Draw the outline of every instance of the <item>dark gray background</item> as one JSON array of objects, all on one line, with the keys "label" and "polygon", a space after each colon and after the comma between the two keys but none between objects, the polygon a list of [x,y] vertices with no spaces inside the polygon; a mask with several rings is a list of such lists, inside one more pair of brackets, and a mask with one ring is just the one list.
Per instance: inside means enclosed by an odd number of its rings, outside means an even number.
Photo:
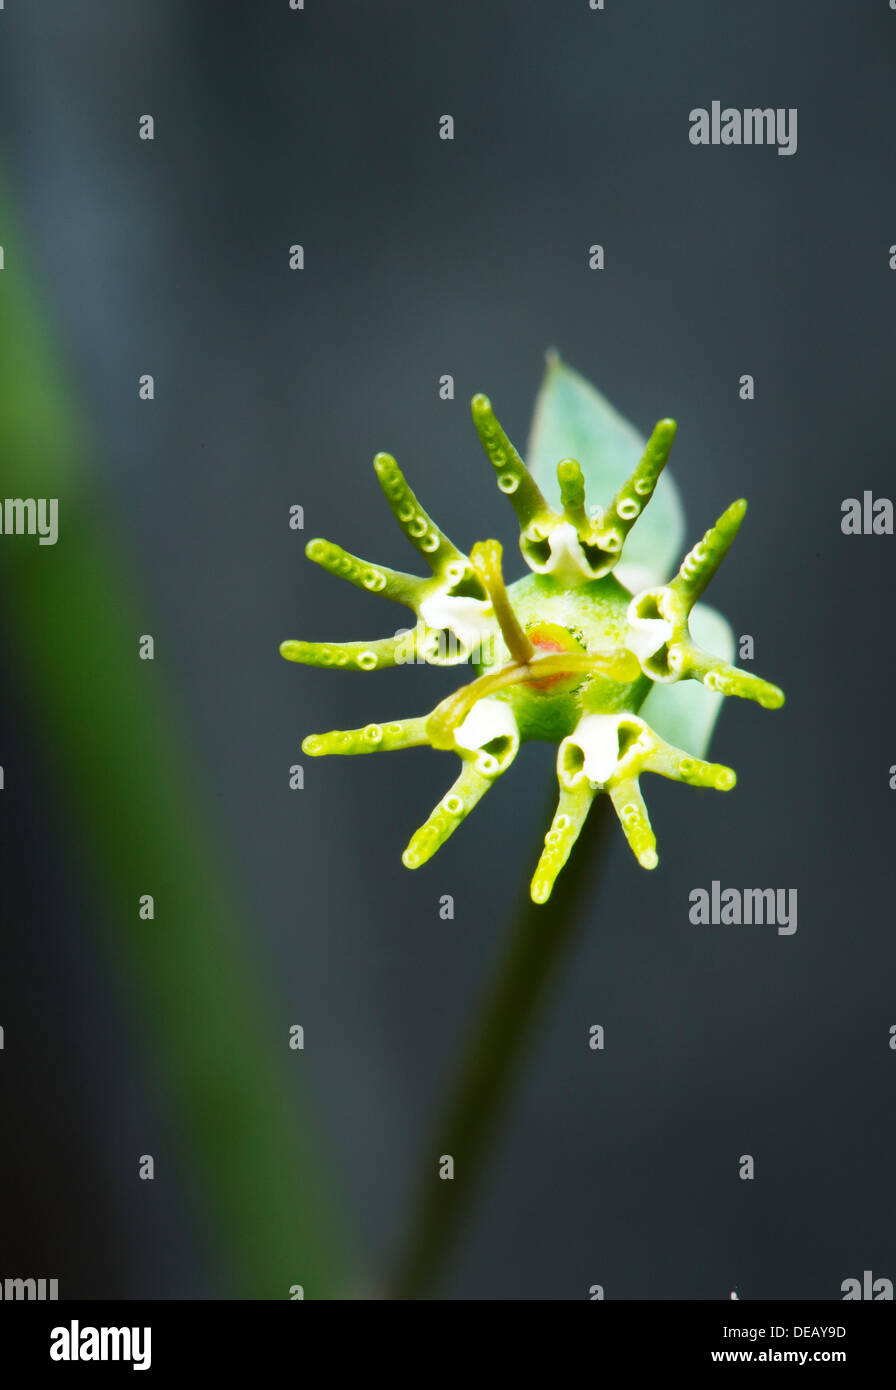
[{"label": "dark gray background", "polygon": [[[443,1297],[580,1299],[598,1281],[612,1298],[836,1297],[848,1275],[896,1275],[892,1204],[894,961],[892,895],[891,538],[841,536],[841,498],[892,493],[894,53],[896,13],[876,3],[622,3],[415,3],[201,4],[7,4],[0,20],[0,115],[4,166],[73,383],[88,407],[131,558],[160,622],[199,762],[232,837],[271,969],[271,1007],[306,1023],[309,1072],[371,1260],[381,1266],[392,1250],[439,1090],[494,955],[504,913],[531,872],[553,793],[553,750],[532,747],[428,869],[409,875],[399,852],[454,774],[452,761],[430,753],[307,765],[303,796],[287,793],[283,776],[305,732],[424,711],[453,685],[445,673],[415,669],[364,677],[303,670],[278,659],[280,639],[385,635],[401,612],[322,573],[303,558],[303,539],[321,533],[376,560],[414,567],[369,466],[378,448],[394,451],[431,512],[462,547],[496,534],[513,553],[514,526],[469,422],[468,396],[487,390],[510,434],[523,444],[546,347],[554,345],[644,431],[666,413],[680,421],[673,461],[693,542],[732,497],[747,495],[752,510],[710,597],[757,644],[754,669],[788,691],[780,714],[729,701],[712,752],[740,772],[738,791],[723,800],[651,779],[648,794],[662,862],[653,876],[639,872],[619,835],[577,951],[558,989]],[[0,852],[6,905],[32,925],[4,955],[3,1020],[9,1027],[38,1006],[55,1020],[29,1080],[7,1073],[0,1217],[12,1263],[60,1271],[70,1295],[213,1297],[228,1291],[216,1254],[197,1235],[188,1173],[149,1209],[132,1201],[131,1154],[177,1147],[152,1059],[93,946],[47,767],[35,740],[33,805],[4,816]],[[691,147],[687,112],[716,98],[731,106],[798,107],[798,152]],[[689,925],[687,892],[716,878],[725,885],[797,887],[799,932]],[[14,672],[4,673],[3,722],[29,735]],[[133,382],[153,371],[159,399],[137,415]],[[134,138],[140,112],[157,118],[152,146]],[[293,502],[305,506],[304,538],[284,525]],[[590,243],[606,246],[605,272],[586,269]],[[588,1051],[590,1023],[606,1026],[606,1052]],[[290,243],[305,245],[305,273],[287,270]],[[738,1181],[737,1157],[755,1155],[757,1180]],[[438,920],[439,894],[456,896],[455,922]],[[436,138],[443,112],[456,118],[454,143]],[[455,375],[457,400],[437,399],[443,372]],[[756,401],[738,399],[743,372],[756,376]]]}]

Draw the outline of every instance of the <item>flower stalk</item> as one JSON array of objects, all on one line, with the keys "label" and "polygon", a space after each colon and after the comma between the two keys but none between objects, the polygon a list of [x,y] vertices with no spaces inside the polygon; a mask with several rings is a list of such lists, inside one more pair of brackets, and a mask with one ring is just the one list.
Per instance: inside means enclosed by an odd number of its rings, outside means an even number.
[{"label": "flower stalk", "polygon": [[[404,850],[403,863],[417,870],[444,844],[513,761],[523,740],[550,741],[557,746],[558,800],[525,901],[511,929],[424,1164],[416,1211],[389,1295],[398,1298],[425,1297],[435,1284],[481,1175],[483,1156],[510,1094],[514,1074],[560,961],[582,916],[582,902],[615,816],[639,866],[651,871],[658,863],[657,843],[639,781],[646,771],[695,787],[729,791],[737,783],[735,771],[666,740],[656,722],[670,719],[658,698],[665,687],[691,681],[706,687],[677,722],[704,753],[715,714],[707,719],[707,691],[749,698],[772,710],[784,702],[782,690],[699,646],[691,631],[696,619],[705,631],[708,611],[698,602],[738,533],[747,509],[742,498],[727,508],[665,584],[654,566],[620,565],[629,536],[656,490],[676,435],[675,421],[661,419],[605,508],[586,505],[586,475],[579,461],[565,456],[555,467],[561,508],[551,507],[483,395],[472,398],[472,419],[498,483],[517,515],[520,551],[530,573],[506,586],[499,541],[479,541],[465,556],[424,512],[391,455],[378,454],[373,464],[391,509],[431,571],[424,579],[365,562],[327,541],[312,540],[306,553],[329,571],[412,608],[417,621],[412,632],[370,642],[327,643],[285,642],[280,652],[294,662],[368,671],[420,659],[434,665],[472,664],[474,676],[424,716],[309,736],[302,747],[310,756],[388,751],[425,744],[460,757],[461,773]],[[577,420],[591,412],[598,435],[625,445],[633,434],[590,387],[551,359],[548,377]],[[550,435],[550,411],[540,399],[536,418]],[[439,1166],[446,1157],[453,1159],[453,1178],[444,1181]],[[666,548],[667,539],[658,527],[650,544]],[[731,636],[724,622],[713,615],[715,631]]]}]

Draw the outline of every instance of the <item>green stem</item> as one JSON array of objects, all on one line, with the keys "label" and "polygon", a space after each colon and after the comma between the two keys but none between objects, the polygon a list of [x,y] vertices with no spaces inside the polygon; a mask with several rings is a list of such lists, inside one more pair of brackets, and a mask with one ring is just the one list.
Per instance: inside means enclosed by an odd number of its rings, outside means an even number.
[{"label": "green stem", "polygon": [[[493,983],[483,1003],[434,1139],[426,1152],[415,1217],[389,1296],[395,1299],[425,1298],[441,1273],[483,1169],[485,1154],[509,1099],[516,1072],[564,952],[570,948],[581,917],[582,896],[591,885],[615,820],[608,796],[597,797],[572,857],[547,905],[537,906],[527,897],[517,914]],[[440,1156],[449,1154],[454,1160],[453,1180],[439,1178]]]}]

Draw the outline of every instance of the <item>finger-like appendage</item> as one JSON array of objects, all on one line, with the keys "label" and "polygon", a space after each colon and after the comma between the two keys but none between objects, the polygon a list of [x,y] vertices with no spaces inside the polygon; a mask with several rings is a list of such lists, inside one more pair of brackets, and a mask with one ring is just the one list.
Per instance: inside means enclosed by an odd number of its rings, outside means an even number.
[{"label": "finger-like appendage", "polygon": [[374,460],[374,467],[384,494],[402,529],[433,570],[441,569],[444,564],[450,562],[460,563],[462,569],[466,564],[466,558],[432,520],[421,506],[406,481],[395,459],[387,453],[378,453]]},{"label": "finger-like appendage", "polygon": [[731,790],[736,784],[736,773],[729,767],[704,761],[678,748],[657,739],[657,746],[645,756],[642,769],[676,781],[699,787],[709,787],[723,791]]},{"label": "finger-like appendage", "polygon": [[648,442],[643,456],[634,472],[618,490],[599,523],[599,539],[610,533],[615,544],[616,539],[622,542],[651,498],[670,453],[677,427],[675,421],[665,418],[657,423]]},{"label": "finger-like appendage", "polygon": [[447,794],[435,808],[426,822],[416,831],[403,854],[402,861],[407,868],[414,869],[427,862],[454,832],[492,784],[494,777],[485,775],[476,769],[472,758],[464,758],[461,773]]},{"label": "finger-like appendage", "polygon": [[585,484],[582,469],[575,459],[563,459],[557,466],[557,474],[565,519],[573,526],[580,537],[591,534],[592,524],[585,508]]},{"label": "finger-like appendage", "polygon": [[701,595],[713,577],[737,534],[747,509],[747,503],[743,498],[731,504],[684,559],[678,573],[669,585],[685,601],[688,611]]},{"label": "finger-like appendage", "polygon": [[561,786],[557,809],[545,839],[545,846],[532,879],[530,891],[532,900],[539,905],[545,903],[550,896],[557,878],[565,864],[584,824],[596,793],[588,781],[584,780],[572,790]]},{"label": "finger-like appendage", "polygon": [[372,564],[346,551],[336,544],[320,538],[310,540],[306,548],[306,556],[330,573],[347,580],[358,587],[384,596],[402,603],[415,610],[425,590],[426,582],[413,575],[396,571],[388,567]]},{"label": "finger-like appendage", "polygon": [[490,401],[485,395],[477,394],[472,398],[471,407],[473,421],[485,451],[496,471],[498,487],[509,499],[517,515],[521,528],[526,528],[536,517],[553,515],[549,506],[518,452],[507,437],[494,414]]},{"label": "finger-like appendage", "polygon": [[731,665],[691,645],[676,644],[670,648],[669,656],[670,662],[684,676],[700,680],[708,688],[726,696],[734,696],[754,700],[765,708],[773,709],[781,707],[785,700],[784,692],[777,686]]},{"label": "finger-like appendage", "polygon": [[358,641],[343,643],[316,643],[293,640],[284,641],[280,646],[280,653],[285,659],[306,665],[349,670],[369,671],[413,662],[416,656],[417,630],[413,629],[406,635],[368,641]]},{"label": "finger-like appendage", "polygon": [[370,724],[361,729],[349,730],[338,730],[306,736],[302,744],[302,751],[310,756],[353,755],[396,750],[428,744],[429,740],[425,730],[426,716],[380,724]]},{"label": "finger-like appendage", "polygon": [[647,869],[654,869],[658,862],[655,839],[647,810],[637,779],[632,778],[619,781],[608,788],[613,805],[629,845],[641,866]]},{"label": "finger-like appendage", "polygon": [[535,654],[535,648],[525,633],[515,613],[504,585],[502,569],[502,547],[495,539],[474,544],[470,557],[474,568],[491,600],[494,612],[506,644],[513,660],[521,664],[529,662]]}]

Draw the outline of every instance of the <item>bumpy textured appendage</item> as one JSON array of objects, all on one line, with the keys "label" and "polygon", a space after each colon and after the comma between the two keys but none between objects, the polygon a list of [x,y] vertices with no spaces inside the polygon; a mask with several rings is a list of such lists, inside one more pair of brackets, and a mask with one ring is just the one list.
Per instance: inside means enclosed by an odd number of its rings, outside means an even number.
[{"label": "bumpy textured appendage", "polygon": [[[733,769],[703,761],[666,742],[636,714],[589,713],[583,716],[574,732],[559,745],[557,769],[562,798],[557,815],[571,816],[570,807],[576,803],[567,801],[564,794],[589,799],[598,792],[608,794],[633,853],[643,868],[653,869],[658,861],[656,842],[638,778],[647,771],[695,786],[727,791],[737,783]],[[546,849],[533,882],[533,893],[549,891],[579,830],[573,824],[557,823],[551,829],[564,832],[546,840]]]},{"label": "bumpy textured appendage", "polygon": [[280,647],[280,653],[285,659],[304,665],[368,672],[413,661],[417,640],[416,631],[406,636],[344,643],[315,643],[296,640],[284,641]]},{"label": "bumpy textured appendage", "polygon": [[311,756],[352,755],[399,750],[428,744],[429,740],[426,731],[426,715],[399,721],[393,721],[383,724],[369,724],[363,728],[351,730],[337,730],[307,736],[302,744],[302,751]]},{"label": "bumpy textured appendage", "polygon": [[432,520],[419,503],[406,481],[396,461],[390,454],[380,452],[374,458],[374,468],[387,501],[405,534],[435,572],[451,561],[466,567],[466,558]]},{"label": "bumpy textured appendage", "polygon": [[657,681],[672,682],[685,678],[697,679],[717,693],[755,700],[763,707],[773,709],[784,704],[784,693],[779,687],[703,651],[692,639],[688,623],[689,614],[715,574],[737,534],[747,509],[747,501],[740,499],[731,504],[684,559],[675,578],[668,585],[642,591],[634,596],[629,607],[629,643],[637,651],[644,673]]},{"label": "bumpy textured appendage", "polygon": [[675,659],[683,676],[700,680],[708,688],[727,696],[735,696],[756,701],[764,708],[774,709],[782,706],[785,700],[784,692],[778,687],[753,674],[724,662],[689,643],[680,645],[680,653],[670,652],[670,658]]},{"label": "bumpy textured appendage", "polygon": [[355,586],[400,602],[416,611],[420,601],[426,591],[426,582],[413,575],[368,562],[346,551],[339,545],[321,538],[310,540],[306,548],[306,556],[330,573],[347,580]]},{"label": "bumpy textured appendage", "polygon": [[590,535],[592,524],[585,507],[585,484],[584,477],[580,464],[575,459],[564,459],[556,466],[564,517],[574,528],[580,540]]},{"label": "bumpy textured appendage", "polygon": [[464,759],[461,773],[446,795],[434,809],[427,821],[415,832],[402,856],[402,861],[407,868],[414,869],[427,862],[455,831],[493,783],[496,775],[486,775],[479,771],[472,759]]},{"label": "bumpy textured appendage", "polygon": [[676,430],[675,421],[662,420],[656,425],[637,468],[617,492],[606,512],[592,519],[586,510],[584,478],[580,464],[574,459],[562,459],[557,467],[562,509],[558,514],[549,505],[498,422],[487,397],[479,395],[472,399],[472,415],[481,440],[498,474],[498,484],[512,502],[520,524],[520,548],[528,566],[536,573],[560,577],[573,587],[603,577],[616,566],[626,536],[651,497],[669,454]]},{"label": "bumpy textured appendage", "polygon": [[719,790],[731,790],[736,784],[736,774],[733,769],[721,764],[709,763],[663,741],[653,733],[655,745],[644,758],[643,766],[644,770],[690,785]]},{"label": "bumpy textured appendage", "polygon": [[545,845],[533,876],[530,889],[531,899],[538,904],[544,904],[550,896],[558,876],[564,866],[583,827],[596,793],[595,789],[586,781],[571,790],[561,785],[557,809],[545,839]]},{"label": "bumpy textured appendage", "polygon": [[656,424],[645,449],[644,455],[633,473],[620,487],[599,522],[597,539],[599,543],[609,534],[617,540],[620,548],[632,527],[651,498],[668,459],[677,429],[676,422],[670,419],[663,419]]},{"label": "bumpy textured appendage", "polygon": [[739,530],[747,509],[747,502],[742,498],[731,504],[684,559],[677,574],[669,586],[682,598],[688,612],[702,594],[720,566]]},{"label": "bumpy textured appendage", "polygon": [[643,796],[637,778],[615,781],[608,789],[615,810],[628,843],[640,865],[646,869],[654,869],[658,862],[656,842]]},{"label": "bumpy textured appendage", "polygon": [[496,471],[498,487],[510,500],[523,530],[539,518],[551,516],[552,511],[519,454],[508,438],[495,416],[489,398],[482,394],[476,394],[471,403],[473,422],[486,453]]}]

